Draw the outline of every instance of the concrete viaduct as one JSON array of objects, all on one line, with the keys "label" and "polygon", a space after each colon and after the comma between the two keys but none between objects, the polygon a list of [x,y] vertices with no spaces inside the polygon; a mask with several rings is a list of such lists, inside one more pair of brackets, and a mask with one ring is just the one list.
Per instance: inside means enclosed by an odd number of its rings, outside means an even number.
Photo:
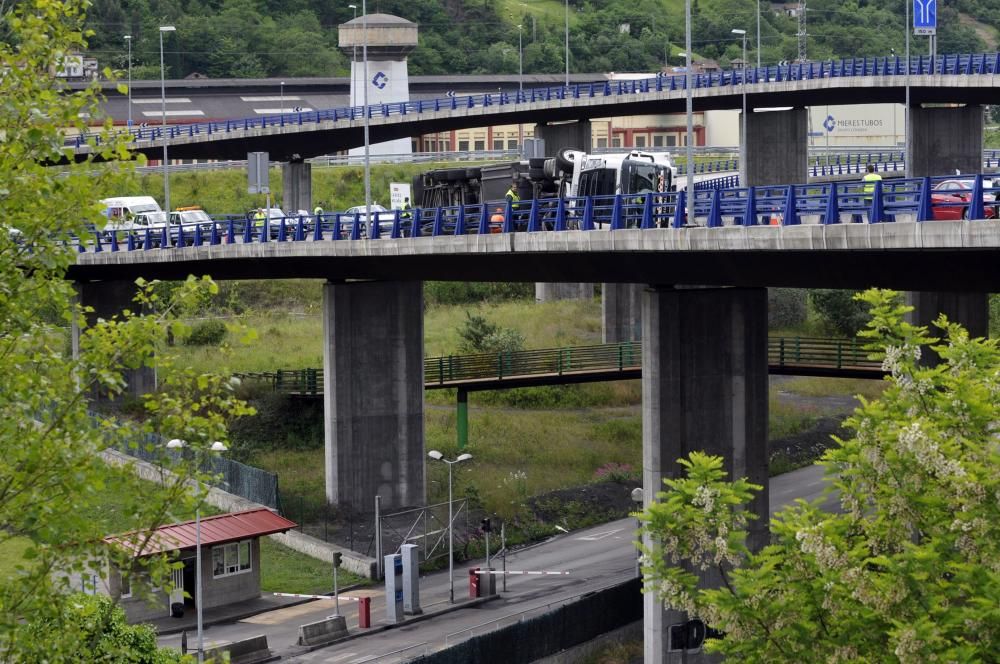
[{"label": "concrete viaduct", "polygon": [[[327,279],[323,294],[327,496],[330,501],[366,510],[378,493],[387,507],[424,502],[423,363],[422,280],[575,281],[623,284],[619,294],[642,324],[643,480],[647,502],[679,468],[674,461],[696,449],[724,456],[729,474],[767,487],[767,286],[858,288],[881,286],[913,291],[919,322],[944,311],[979,335],[986,335],[986,295],[1000,286],[1000,221],[941,222],[554,232],[329,242],[242,244],[137,252],[81,253],[68,277],[80,282],[85,305],[99,300],[103,311],[126,306],[124,285],[137,277],[172,279],[205,272],[219,279],[308,277]],[[792,110],[750,114],[748,125],[748,184],[806,182],[806,104],[902,101],[902,77],[792,81],[748,86],[753,108],[791,106]],[[912,141],[906,156],[913,176],[981,170],[983,104],[995,100],[994,75],[912,77]],[[508,107],[385,118],[372,122],[374,141],[451,128],[502,122],[584,120],[589,117],[681,110],[683,91],[532,104],[530,108]],[[308,156],[359,145],[360,120],[315,127],[273,127],[240,137],[174,139],[170,152],[185,157],[242,157],[249,149]],[[647,594],[644,600],[647,661],[663,661],[665,627],[678,619]],[[697,90],[696,108],[732,108],[741,105],[739,87]],[[751,505],[760,518],[752,523],[751,547],[767,542],[767,489]],[[921,108],[922,103],[964,104],[947,108]]]}]

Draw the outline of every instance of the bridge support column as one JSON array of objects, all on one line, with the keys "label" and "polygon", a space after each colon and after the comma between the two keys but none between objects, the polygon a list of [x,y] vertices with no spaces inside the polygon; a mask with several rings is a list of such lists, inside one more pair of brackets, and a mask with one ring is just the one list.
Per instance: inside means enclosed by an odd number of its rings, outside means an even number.
[{"label": "bridge support column", "polygon": [[[100,319],[109,320],[126,309],[136,310],[138,306],[134,301],[137,291],[137,286],[133,281],[117,280],[109,281],[78,283],[76,287],[80,304],[85,307],[93,307],[93,312],[87,315],[88,326]],[[125,370],[124,376],[127,386],[124,394],[136,398],[156,390],[156,373],[154,367],[139,367],[141,368]],[[79,351],[81,329],[75,324],[71,332],[72,336],[71,345],[75,357]],[[90,397],[97,401],[105,399],[105,395],[95,392]]]},{"label": "bridge support column", "polygon": [[546,156],[555,156],[561,149],[568,148],[590,152],[592,143],[592,133],[590,120],[580,120],[576,121],[536,124],[534,132],[534,137],[545,141],[545,150]]},{"label": "bridge support column", "polygon": [[606,344],[641,340],[642,305],[642,294],[644,286],[640,284],[603,283],[602,288],[602,342]]},{"label": "bridge support column", "polygon": [[747,133],[746,180],[741,186],[802,183],[808,181],[808,114],[805,108],[796,108],[788,111],[755,112],[747,114],[746,123]]},{"label": "bridge support column", "polygon": [[535,287],[535,294],[536,302],[544,302],[571,299],[581,299],[583,300],[592,299],[594,295],[594,285],[591,283],[550,283],[536,282]]},{"label": "bridge support column", "polygon": [[[561,150],[567,148],[590,152],[592,143],[591,123],[587,120],[535,124],[534,138],[544,140],[545,156],[550,157],[554,156]],[[542,302],[565,299],[589,299],[593,297],[593,284],[583,283],[540,283],[536,284],[536,301]]]},{"label": "bridge support column", "polygon": [[422,282],[326,283],[323,296],[324,370],[324,404],[327,500],[365,513],[371,510],[375,495],[381,496],[381,505],[388,508],[420,504],[425,500],[423,412],[423,301]]},{"label": "bridge support column", "polygon": [[979,104],[954,108],[922,108],[914,107],[910,109],[910,138],[905,158],[910,168],[910,176],[917,177],[954,174],[956,169],[963,173],[973,174],[982,172],[983,130],[983,108]]},{"label": "bridge support column", "polygon": [[300,161],[282,163],[283,193],[283,211],[294,216],[298,210],[305,210],[311,214],[313,210],[312,204],[311,181],[311,164]]},{"label": "bridge support column", "polygon": [[[910,167],[910,174],[915,177],[953,174],[956,169],[963,173],[978,173],[982,171],[983,129],[983,110],[980,105],[952,108],[910,108],[910,141],[905,158]],[[960,323],[968,329],[971,336],[989,336],[988,294],[982,293],[929,292],[907,292],[905,301],[916,309],[908,315],[908,321],[914,324],[930,326],[940,313],[946,314],[950,320]],[[928,350],[923,360],[932,364],[939,360],[937,354]]]},{"label": "bridge support column", "polygon": [[[744,477],[765,487],[749,507],[759,518],[751,523],[748,545],[757,549],[765,544],[768,537],[767,445],[768,377],[767,354],[767,299],[765,289],[676,289],[669,287],[650,287],[644,291],[642,313],[643,361],[643,471],[644,505],[648,505],[662,487],[662,479],[682,476],[683,468],[675,461],[696,450],[723,456],[729,477]],[[665,609],[653,594],[644,594],[644,660],[646,664],[710,662],[706,656],[666,652],[668,627],[685,621],[683,613]],[[706,585],[721,583],[720,579],[702,578]]]},{"label": "bridge support column", "polygon": [[[988,293],[929,292],[928,291],[906,292],[906,303],[916,308],[906,316],[909,323],[917,325],[928,326],[932,335],[939,335],[939,330],[932,325],[939,314],[945,314],[949,320],[963,325],[968,331],[971,337],[989,337],[989,314]],[[936,352],[926,348],[921,359],[926,364],[936,364],[940,359]]]}]

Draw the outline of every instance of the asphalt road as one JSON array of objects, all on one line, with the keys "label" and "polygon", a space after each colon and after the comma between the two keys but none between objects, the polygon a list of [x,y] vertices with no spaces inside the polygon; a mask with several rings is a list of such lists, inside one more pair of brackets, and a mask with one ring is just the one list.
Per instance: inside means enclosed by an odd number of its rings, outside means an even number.
[{"label": "asphalt road", "polygon": [[[333,600],[319,600],[262,614],[230,624],[209,627],[205,632],[206,647],[266,633],[272,651],[291,661],[348,664],[397,662],[440,649],[479,633],[504,626],[534,612],[540,612],[588,592],[619,583],[635,575],[635,520],[630,518],[559,536],[507,556],[507,570],[566,571],[566,576],[508,576],[506,591],[502,591],[502,579],[497,578],[498,599],[468,605],[468,569],[476,565],[467,563],[455,569],[455,607],[448,605],[449,585],[447,570],[422,577],[420,591],[424,617],[387,630],[381,587],[348,593],[353,596],[372,597],[372,630],[358,630],[357,603],[341,599],[341,614],[346,616],[348,630],[361,636],[308,653],[296,645],[299,625],[323,619],[335,612]],[[799,498],[810,500],[820,497],[824,484],[819,467],[807,467],[771,479],[771,512]],[[180,635],[161,636],[159,643],[164,646],[180,648]],[[827,499],[825,507],[835,509],[835,501]]]}]

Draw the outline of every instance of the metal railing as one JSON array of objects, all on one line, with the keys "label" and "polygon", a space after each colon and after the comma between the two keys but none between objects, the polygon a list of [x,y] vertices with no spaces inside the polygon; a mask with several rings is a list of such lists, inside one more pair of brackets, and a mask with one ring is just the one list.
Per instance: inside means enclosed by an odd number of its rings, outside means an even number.
[{"label": "metal railing", "polygon": [[[338,213],[270,219],[259,223],[242,218],[156,228],[92,231],[91,236],[77,239],[78,252],[129,251],[248,243],[394,239],[430,236],[525,232],[578,231],[736,226],[862,223],[1000,218],[1000,178],[973,174],[958,176],[937,176],[866,183],[862,180],[734,188],[732,175],[715,179],[696,190],[691,219],[687,217],[686,191],[605,196],[540,199],[520,202],[496,201],[470,205],[376,212],[368,219],[361,214]],[[492,222],[497,207],[503,214],[503,221]]]},{"label": "metal railing", "polygon": [[[254,131],[271,127],[298,126],[323,123],[352,122],[367,117],[371,119],[453,110],[464,110],[517,104],[522,107],[533,103],[678,91],[686,88],[686,74],[652,74],[650,78],[622,81],[602,81],[564,86],[552,86],[514,91],[439,98],[263,116],[230,120],[170,125],[165,129],[161,126],[133,129],[129,132],[136,143],[160,141],[165,130],[168,138],[189,137]],[[746,84],[856,77],[918,75],[979,75],[1000,73],[1000,53],[985,53],[911,57],[908,62],[897,56],[852,58],[819,62],[810,62],[694,74],[691,81],[694,88],[732,88]],[[80,134],[66,139],[66,144],[80,149],[90,142],[100,145],[101,134]]]},{"label": "metal railing", "polygon": [[[613,374],[632,372],[642,367],[642,342],[635,341],[620,343],[533,350],[432,357],[424,359],[424,384],[427,389],[464,386],[481,381],[500,381],[526,377]],[[868,352],[858,340],[802,337],[769,337],[768,342],[768,363],[772,370],[816,370],[849,371],[881,376],[881,361],[869,359]],[[239,378],[269,385],[273,391],[303,396],[320,396],[325,389],[322,369],[299,369],[270,372],[247,372],[238,374]]]}]

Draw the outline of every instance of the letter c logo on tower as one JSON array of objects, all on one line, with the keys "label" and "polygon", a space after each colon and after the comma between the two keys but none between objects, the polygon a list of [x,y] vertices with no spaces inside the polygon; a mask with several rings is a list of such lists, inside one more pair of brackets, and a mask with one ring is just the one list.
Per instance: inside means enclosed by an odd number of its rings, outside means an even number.
[{"label": "letter c logo on tower", "polygon": [[836,125],[835,119],[832,115],[828,115],[823,124],[824,128],[829,132],[831,132],[835,129]]},{"label": "letter c logo on tower", "polygon": [[379,71],[372,79],[372,84],[380,90],[385,88],[389,80],[387,75],[383,72]]}]

